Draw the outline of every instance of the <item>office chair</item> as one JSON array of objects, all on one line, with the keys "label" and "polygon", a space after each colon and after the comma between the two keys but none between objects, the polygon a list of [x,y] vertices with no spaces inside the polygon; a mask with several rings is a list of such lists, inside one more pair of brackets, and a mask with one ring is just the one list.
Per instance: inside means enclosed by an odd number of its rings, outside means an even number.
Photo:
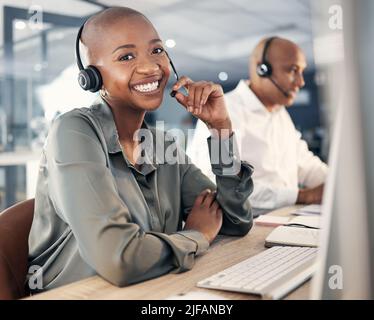
[{"label": "office chair", "polygon": [[28,262],[28,239],[34,212],[34,198],[17,204],[5,210],[0,216],[0,300],[9,300],[18,299],[24,297],[26,293],[24,284],[26,279]]}]

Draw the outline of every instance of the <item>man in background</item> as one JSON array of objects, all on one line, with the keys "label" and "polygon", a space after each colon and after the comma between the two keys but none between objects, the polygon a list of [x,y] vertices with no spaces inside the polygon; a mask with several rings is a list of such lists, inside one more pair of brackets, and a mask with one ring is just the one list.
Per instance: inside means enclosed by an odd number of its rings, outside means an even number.
[{"label": "man in background", "polygon": [[[328,170],[327,165],[309,151],[306,142],[301,139],[301,135],[296,129],[285,107],[291,106],[294,102],[300,89],[305,85],[303,73],[307,66],[305,55],[299,47],[291,41],[276,37],[263,39],[254,49],[250,58],[250,81],[241,80],[236,89],[225,95],[226,100],[233,127],[237,135],[242,159],[254,166],[254,191],[250,199],[255,213],[260,214],[279,208],[296,204],[320,204],[322,200],[323,190]],[[197,125],[194,137],[188,147],[187,152],[195,164],[207,175],[213,179],[210,163],[206,161],[207,157],[206,139],[210,136],[210,132],[200,120]]]}]

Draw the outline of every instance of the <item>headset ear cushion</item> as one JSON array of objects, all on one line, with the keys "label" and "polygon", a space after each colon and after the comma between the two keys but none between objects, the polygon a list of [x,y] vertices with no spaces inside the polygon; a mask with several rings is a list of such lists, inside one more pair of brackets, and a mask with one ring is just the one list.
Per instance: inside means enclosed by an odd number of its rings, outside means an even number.
[{"label": "headset ear cushion", "polygon": [[88,66],[86,69],[87,73],[88,73],[91,80],[91,85],[89,89],[91,92],[96,92],[100,90],[103,84],[102,79],[100,72],[96,67],[92,66]]},{"label": "headset ear cushion", "polygon": [[89,90],[91,83],[90,77],[89,76],[86,70],[86,69],[82,70],[81,70],[78,75],[78,82],[82,89],[87,90]]},{"label": "headset ear cushion", "polygon": [[88,90],[92,92],[97,92],[102,86],[102,79],[101,75],[99,71],[96,67],[92,66],[89,66],[83,70],[81,70],[78,77],[78,81],[80,85],[83,89],[87,91]]},{"label": "headset ear cushion", "polygon": [[268,63],[262,63],[257,66],[257,74],[261,77],[270,77],[272,74],[272,68],[270,64]]}]

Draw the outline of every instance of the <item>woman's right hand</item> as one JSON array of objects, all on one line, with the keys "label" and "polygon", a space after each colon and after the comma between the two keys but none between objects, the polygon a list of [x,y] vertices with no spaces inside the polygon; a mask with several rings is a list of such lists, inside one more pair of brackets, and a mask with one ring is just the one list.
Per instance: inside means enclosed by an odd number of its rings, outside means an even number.
[{"label": "woman's right hand", "polygon": [[219,205],[215,199],[215,193],[210,190],[204,190],[196,199],[194,205],[186,221],[185,225],[184,230],[195,230],[201,232],[205,237],[211,244],[215,238],[220,230],[222,225],[222,211]]},{"label": "woman's right hand", "polygon": [[181,87],[185,87],[188,91],[187,97],[180,92],[176,93],[175,97],[180,104],[185,107],[187,111],[192,113],[196,117],[205,123],[206,123],[209,129],[214,129],[211,134],[214,136],[218,135],[224,138],[230,137],[232,133],[232,125],[226,105],[222,86],[221,86],[212,82],[203,81],[195,82],[183,75],[176,83],[173,87],[173,90],[178,91]]}]

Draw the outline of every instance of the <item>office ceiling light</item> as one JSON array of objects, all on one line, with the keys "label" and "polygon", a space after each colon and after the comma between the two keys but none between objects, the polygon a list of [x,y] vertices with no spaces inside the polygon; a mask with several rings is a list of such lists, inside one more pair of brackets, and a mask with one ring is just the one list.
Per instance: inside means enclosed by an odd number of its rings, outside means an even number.
[{"label": "office ceiling light", "polygon": [[35,64],[34,67],[34,71],[36,72],[40,72],[43,68],[42,64]]},{"label": "office ceiling light", "polygon": [[227,81],[228,79],[228,74],[225,72],[220,72],[218,75],[219,80],[223,81]]},{"label": "office ceiling light", "polygon": [[26,28],[26,23],[24,21],[20,20],[16,20],[15,23],[15,28],[18,30],[22,30]]},{"label": "office ceiling light", "polygon": [[168,39],[167,41],[166,39],[165,45],[169,48],[174,48],[176,46],[176,42],[172,39]]}]

